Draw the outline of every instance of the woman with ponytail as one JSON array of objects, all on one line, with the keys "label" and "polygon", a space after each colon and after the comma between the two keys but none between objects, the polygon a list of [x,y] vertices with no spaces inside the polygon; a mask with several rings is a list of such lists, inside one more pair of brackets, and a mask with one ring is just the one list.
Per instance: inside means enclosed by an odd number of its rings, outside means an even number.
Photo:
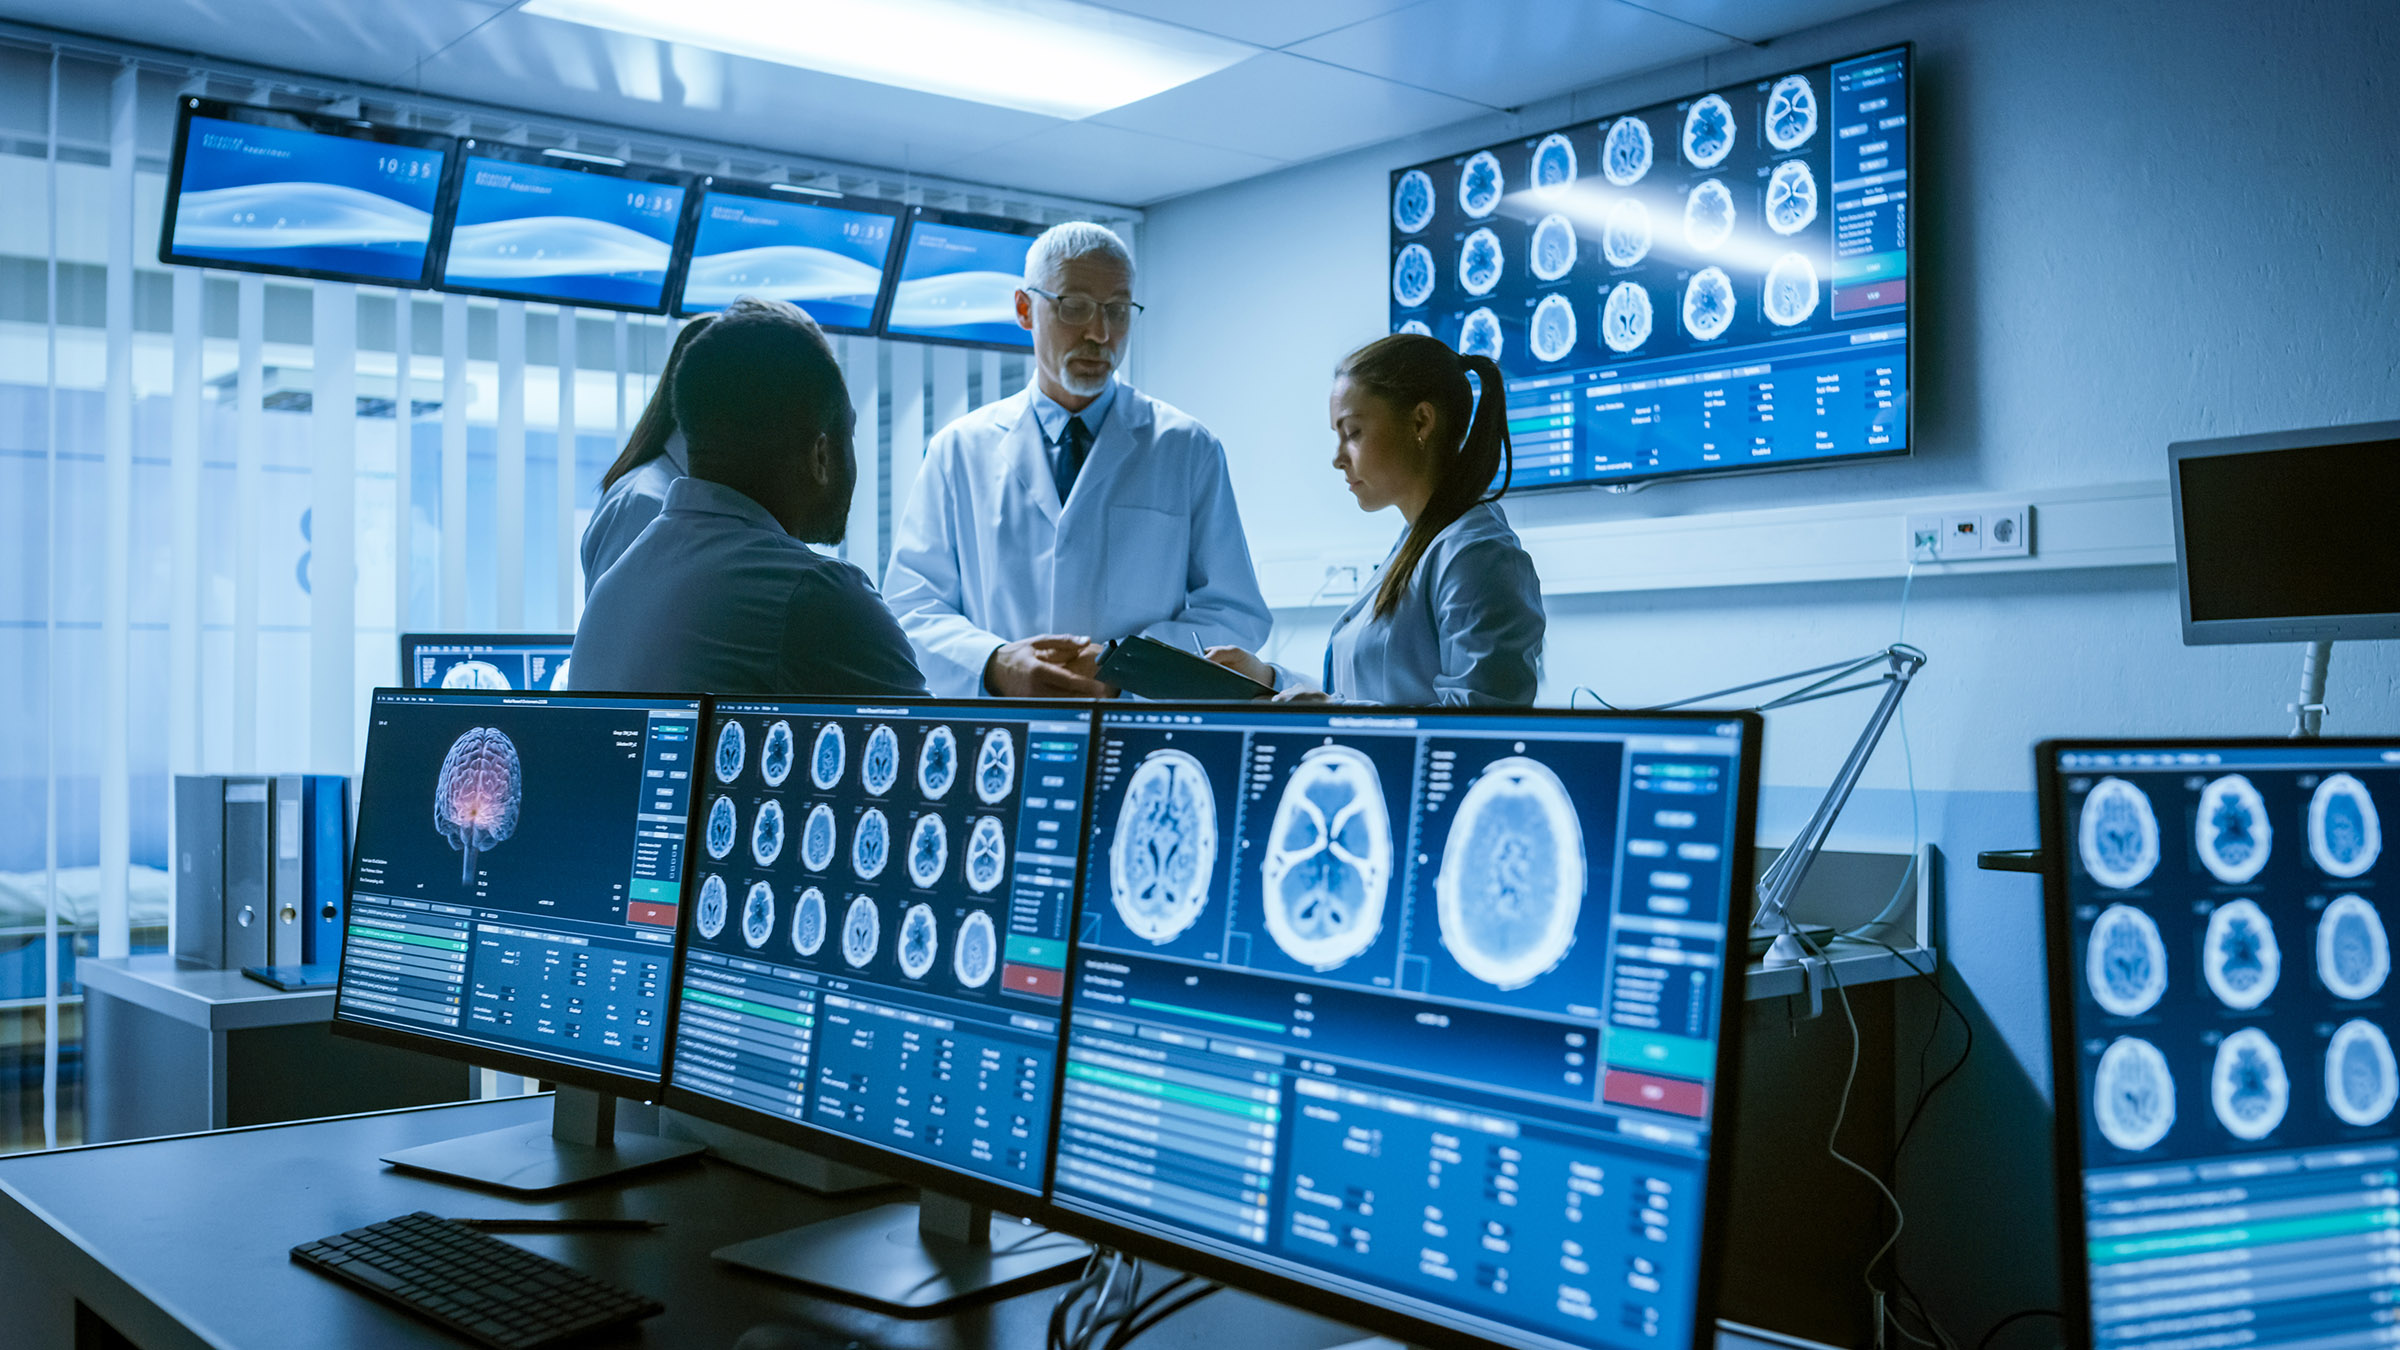
[{"label": "woman with ponytail", "polygon": [[661,511],[669,484],[688,473],[685,442],[672,414],[671,397],[674,375],[689,344],[709,326],[713,316],[703,315],[686,324],[677,334],[650,401],[638,419],[621,454],[604,473],[600,484],[602,497],[582,535],[580,549],[587,599],[603,574]]},{"label": "woman with ponytail", "polygon": [[1539,582],[1529,557],[1494,503],[1506,490],[1511,460],[1502,372],[1488,357],[1463,356],[1429,335],[1394,334],[1353,351],[1337,368],[1329,407],[1337,445],[1334,462],[1363,511],[1397,506],[1407,526],[1373,584],[1340,616],[1329,642],[1322,692],[1301,677],[1237,647],[1214,648],[1209,658],[1277,688],[1280,699],[1321,697],[1386,705],[1530,705],[1535,697],[1545,625]]}]

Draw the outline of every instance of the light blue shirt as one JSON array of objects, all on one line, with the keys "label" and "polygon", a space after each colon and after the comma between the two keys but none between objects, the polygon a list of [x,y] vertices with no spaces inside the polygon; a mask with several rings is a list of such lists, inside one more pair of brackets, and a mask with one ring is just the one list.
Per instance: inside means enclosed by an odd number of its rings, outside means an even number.
[{"label": "light blue shirt", "polygon": [[1117,384],[1113,376],[1098,396],[1080,412],[1071,414],[1041,389],[1037,379],[1031,390],[1032,411],[1042,434],[1055,482],[1057,478],[1068,418],[1072,417],[1083,422],[1095,446],[1108,413],[1115,400]]},{"label": "light blue shirt", "polygon": [[587,600],[603,574],[625,552],[661,510],[670,485],[688,473],[687,446],[680,429],[669,436],[660,454],[629,471],[610,486],[583,531],[580,548]]}]

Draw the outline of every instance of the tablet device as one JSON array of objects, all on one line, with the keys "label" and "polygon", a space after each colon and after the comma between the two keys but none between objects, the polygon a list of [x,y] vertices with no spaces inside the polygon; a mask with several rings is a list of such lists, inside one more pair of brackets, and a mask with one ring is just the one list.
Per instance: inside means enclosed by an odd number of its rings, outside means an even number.
[{"label": "tablet device", "polygon": [[243,975],[280,990],[290,992],[334,989],[338,983],[338,963],[243,967]]},{"label": "tablet device", "polygon": [[1202,656],[1140,635],[1134,635],[1107,644],[1097,669],[1100,679],[1125,691],[1148,699],[1246,701],[1274,695],[1274,689]]}]

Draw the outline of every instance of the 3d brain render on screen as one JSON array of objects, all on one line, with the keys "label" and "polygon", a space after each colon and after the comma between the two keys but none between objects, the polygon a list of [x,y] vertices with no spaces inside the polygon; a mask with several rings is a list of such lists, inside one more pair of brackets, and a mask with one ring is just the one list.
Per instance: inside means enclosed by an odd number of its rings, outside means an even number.
[{"label": "3d brain render on screen", "polygon": [[1117,914],[1135,934],[1156,944],[1171,941],[1193,925],[1206,903],[1217,852],[1216,805],[1209,778],[1197,758],[1176,748],[1151,752],[1134,770],[1127,785],[1110,850],[1111,898]]},{"label": "3d brain render on screen", "polygon": [[1437,909],[1442,943],[1466,972],[1503,990],[1524,986],[1556,966],[1571,946],[1583,898],[1585,858],[1581,827],[1565,786],[1548,766],[1529,757],[1515,756],[1494,760],[1462,794],[1450,825],[1436,882]]},{"label": "3d brain render on screen", "polygon": [[1284,787],[1271,827],[1261,878],[1265,922],[1271,938],[1294,961],[1321,970],[1340,966],[1371,946],[1381,930],[1392,865],[1391,819],[1374,763],[1357,750],[1342,746],[1320,746],[1305,754]]},{"label": "3d brain render on screen", "polygon": [[496,727],[467,730],[452,744],[440,768],[435,789],[435,827],[452,846],[462,852],[462,885],[473,882],[478,854],[512,837],[518,823],[523,791],[521,763],[514,743]]}]

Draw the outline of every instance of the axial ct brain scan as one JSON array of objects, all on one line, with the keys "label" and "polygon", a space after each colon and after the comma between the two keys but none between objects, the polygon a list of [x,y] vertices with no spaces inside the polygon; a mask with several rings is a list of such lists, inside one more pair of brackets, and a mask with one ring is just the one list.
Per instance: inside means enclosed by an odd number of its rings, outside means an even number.
[{"label": "axial ct brain scan", "polygon": [[2355,1019],[2341,1025],[2331,1037],[2326,1054],[2325,1071],[2327,1104],[2344,1123],[2357,1127],[2370,1127],[2384,1122],[2400,1099],[2400,1069],[2386,1033],[2371,1021]]},{"label": "axial ct brain scan", "polygon": [[1529,266],[1536,277],[1548,281],[1558,280],[1566,276],[1576,261],[1578,246],[1572,222],[1563,214],[1553,213],[1544,217],[1535,227],[1531,239]]},{"label": "axial ct brain scan", "polygon": [[1782,256],[1769,271],[1762,294],[1762,308],[1771,322],[1779,326],[1788,327],[1804,322],[1816,312],[1819,296],[1819,281],[1813,266],[1804,254],[1793,252]]},{"label": "axial ct brain scan", "polygon": [[2093,1088],[2093,1112],[2103,1135],[2119,1148],[2139,1153],[2156,1145],[2166,1136],[2175,1119],[2174,1083],[2164,1056],[2150,1042],[2131,1036],[2116,1039],[2100,1057]]},{"label": "axial ct brain scan", "polygon": [[1403,175],[1394,192],[1392,213],[1395,227],[1405,233],[1415,233],[1424,229],[1430,221],[1435,209],[1434,190],[1430,177],[1421,170],[1412,170]]},{"label": "axial ct brain scan", "polygon": [[746,736],[739,722],[727,722],[721,731],[716,744],[714,767],[719,783],[731,784],[739,778],[746,761]]},{"label": "axial ct brain scan", "polygon": [[1561,196],[1577,179],[1577,154],[1573,142],[1562,132],[1543,137],[1532,154],[1532,188],[1537,195],[1547,198]]},{"label": "axial ct brain scan", "polygon": [[1577,324],[1572,306],[1565,295],[1554,293],[1543,298],[1536,306],[1529,324],[1528,340],[1537,356],[1544,361],[1562,360],[1573,348],[1577,333]]},{"label": "axial ct brain scan", "polygon": [[1461,248],[1459,277],[1461,286],[1469,295],[1480,296],[1489,294],[1499,282],[1504,265],[1504,255],[1496,235],[1489,228],[1479,228],[1468,235]]},{"label": "axial ct brain scan", "polygon": [[1602,242],[1603,254],[1610,265],[1619,269],[1634,267],[1645,259],[1652,248],[1653,234],[1649,209],[1640,199],[1628,197],[1611,207],[1605,224]]},{"label": "axial ct brain scan", "polygon": [[920,792],[930,800],[940,800],[946,796],[955,781],[958,767],[958,753],[956,736],[947,724],[936,724],[927,735],[920,748],[917,769],[917,778]]},{"label": "axial ct brain scan", "polygon": [[1467,788],[1451,824],[1436,885],[1442,944],[1465,971],[1503,990],[1522,986],[1557,965],[1573,940],[1583,899],[1585,864],[1582,829],[1564,784],[1547,766],[1532,758],[1509,757],[1494,762]]},{"label": "axial ct brain scan", "polygon": [[919,902],[905,912],[901,925],[897,953],[902,972],[910,979],[923,979],[933,968],[938,948],[938,934],[931,907]]},{"label": "axial ct brain scan", "polygon": [[1685,329],[1696,339],[1707,341],[1721,337],[1733,320],[1735,300],[1730,279],[1723,269],[1711,265],[1694,274],[1685,288],[1682,305],[1682,316]]},{"label": "axial ct brain scan", "polygon": [[1794,74],[1779,78],[1771,88],[1765,107],[1765,134],[1769,143],[1779,152],[1798,149],[1814,135],[1817,125],[1817,100],[1812,86],[1804,75]]},{"label": "axial ct brain scan", "polygon": [[1209,777],[1197,758],[1179,749],[1162,749],[1149,754],[1134,771],[1124,796],[1110,850],[1111,898],[1119,917],[1132,932],[1154,943],[1170,942],[1193,925],[1206,904],[1218,853],[1216,803]]},{"label": "axial ct brain scan", "polygon": [[1710,178],[1695,186],[1686,198],[1684,217],[1685,240],[1695,251],[1712,254],[1732,235],[1736,221],[1736,210],[1731,192],[1720,179]]},{"label": "axial ct brain scan", "polygon": [[1423,336],[1431,336],[1430,326],[1420,319],[1409,319],[1401,322],[1394,331],[1400,333],[1410,333]]},{"label": "axial ct brain scan", "polygon": [[978,798],[987,805],[998,805],[1006,799],[1014,787],[1016,772],[1016,754],[1014,744],[1007,730],[996,728],[987,734],[978,753],[975,774],[975,785]]},{"label": "axial ct brain scan", "polygon": [[878,725],[869,732],[860,765],[861,782],[868,792],[877,796],[887,795],[896,783],[900,772],[900,753],[897,735],[889,725]]},{"label": "axial ct brain scan", "polygon": [[964,988],[979,989],[988,983],[997,967],[998,942],[992,920],[985,911],[977,910],[969,913],[961,925],[953,947],[953,973]]},{"label": "axial ct brain scan", "polygon": [[1623,117],[1611,124],[1605,134],[1603,144],[1603,173],[1609,182],[1620,187],[1629,187],[1640,181],[1650,170],[1653,154],[1653,140],[1648,126],[1639,117]]},{"label": "axial ct brain scan", "polygon": [[718,797],[711,802],[705,820],[704,845],[711,858],[721,860],[730,855],[738,839],[738,832],[735,808],[730,798]]},{"label": "axial ct brain scan", "polygon": [[1434,266],[1431,254],[1422,244],[1411,243],[1401,249],[1394,262],[1392,278],[1393,298],[1399,306],[1411,308],[1423,305],[1431,295],[1435,284]]},{"label": "axial ct brain scan", "polygon": [[795,747],[793,732],[789,721],[777,720],[768,728],[761,753],[761,773],[763,781],[771,788],[780,788],[788,778],[794,761]]},{"label": "axial ct brain scan", "polygon": [[1461,324],[1460,337],[1456,345],[1461,354],[1483,356],[1496,362],[1502,357],[1504,346],[1504,336],[1499,320],[1490,307],[1479,307],[1466,315]]},{"label": "axial ct brain scan", "polygon": [[496,665],[482,660],[466,660],[453,665],[442,675],[440,687],[448,689],[491,690],[506,690],[512,687]]},{"label": "axial ct brain scan", "polygon": [[1653,311],[1649,295],[1639,284],[1628,281],[1617,283],[1610,291],[1603,306],[1601,328],[1603,341],[1613,352],[1628,353],[1639,349],[1651,336]]},{"label": "axial ct brain scan", "polygon": [[851,851],[851,867],[861,881],[871,881],[880,876],[889,861],[890,834],[888,820],[880,809],[868,808],[861,815],[853,839]]},{"label": "axial ct brain scan", "polygon": [[1769,179],[1765,211],[1769,226],[1777,234],[1787,236],[1796,234],[1814,221],[1818,210],[1817,190],[1814,178],[1805,160],[1790,160],[1776,166]]},{"label": "axial ct brain scan", "polygon": [[908,860],[910,879],[919,888],[930,888],[940,881],[948,863],[948,836],[946,826],[939,815],[928,814],[919,818],[912,831]]},{"label": "axial ct brain scan", "polygon": [[872,961],[880,947],[881,927],[880,912],[871,897],[862,895],[853,899],[845,918],[842,936],[842,953],[847,964],[854,968],[863,968]]},{"label": "axial ct brain scan", "polygon": [[1005,879],[1007,863],[1007,843],[1005,829],[997,817],[984,816],[976,818],[970,829],[964,873],[970,889],[978,894],[990,894]]},{"label": "axial ct brain scan", "polygon": [[753,949],[763,947],[773,933],[775,926],[775,894],[771,883],[760,881],[751,886],[746,897],[742,919],[742,933],[745,943]]},{"label": "axial ct brain scan", "polygon": [[2114,1015],[2135,1017],[2153,1007],[2168,987],[2167,954],[2157,925],[2146,913],[2129,905],[2119,904],[2107,907],[2096,920],[2087,943],[2086,975],[2094,1000]]},{"label": "axial ct brain scan", "polygon": [[2318,921],[2316,937],[2318,975],[2329,990],[2339,998],[2356,1001],[2372,997],[2383,987],[2391,968],[2387,933],[2377,910],[2354,893],[2335,898],[2326,907]]},{"label": "axial ct brain scan", "polygon": [[784,811],[780,801],[771,798],[762,803],[754,819],[751,835],[752,858],[761,867],[772,866],[781,853],[785,838]]},{"label": "axial ct brain scan", "polygon": [[2344,772],[2325,777],[2312,794],[2308,812],[2308,830],[2311,853],[2318,867],[2331,876],[2346,879],[2359,877],[2371,869],[2379,858],[2381,842],[2379,816],[2372,797],[2357,778]]},{"label": "axial ct brain scan", "polygon": [[2221,881],[2231,884],[2247,883],[2266,866],[2272,843],[2272,829],[2261,796],[2247,778],[2235,773],[2212,781],[2201,794],[2197,826],[2199,856],[2207,869]]},{"label": "axial ct brain scan", "polygon": [[2263,1140],[2282,1123],[2289,1105],[2290,1087],[2280,1050],[2264,1031],[2252,1026],[2230,1034],[2218,1045],[2211,1081],[2211,1099],[2217,1117],[2229,1134],[2246,1141]]},{"label": "axial ct brain scan", "polygon": [[1489,216],[1499,204],[1505,191],[1505,181],[1498,159],[1489,152],[1480,152],[1470,158],[1461,170],[1458,199],[1462,211],[1470,218],[1479,219]]},{"label": "axial ct brain scan", "polygon": [[1393,860],[1392,822],[1375,766],[1361,751],[1330,744],[1308,752],[1285,783],[1275,813],[1261,875],[1262,902],[1267,930],[1284,953],[1303,965],[1322,970],[1339,966],[1369,948],[1381,931]]},{"label": "axial ct brain scan", "polygon": [[1723,162],[1733,149],[1736,133],[1736,125],[1730,105],[1721,95],[1709,94],[1692,103],[1683,123],[1682,142],[1684,156],[1692,166],[1701,169],[1714,169]]},{"label": "axial ct brain scan", "polygon": [[728,894],[726,884],[721,876],[709,875],[702,883],[696,917],[698,929],[704,938],[715,939],[722,931],[728,917]]},{"label": "axial ct brain scan", "polygon": [[2280,974],[2280,950],[2272,925],[2258,905],[2246,898],[2219,905],[2209,917],[2203,949],[2203,971],[2210,989],[2229,1008],[2243,1012],[2260,1006],[2273,993]]},{"label": "axial ct brain scan", "polygon": [[818,732],[812,753],[811,781],[818,790],[830,790],[838,784],[844,772],[846,756],[846,739],[840,724],[829,722]]},{"label": "axial ct brain scan", "polygon": [[822,947],[827,933],[827,918],[825,898],[821,889],[811,886],[804,890],[796,903],[792,937],[794,949],[801,956],[813,958]]},{"label": "axial ct brain scan", "polygon": [[822,802],[811,807],[804,829],[802,844],[802,862],[811,871],[822,872],[832,864],[837,848],[837,828],[832,808]]},{"label": "axial ct brain scan", "polygon": [[435,828],[462,856],[461,884],[473,884],[478,855],[509,839],[516,832],[523,796],[522,770],[517,749],[508,736],[495,727],[469,729],[455,740],[441,764],[435,790]]},{"label": "axial ct brain scan", "polygon": [[2159,857],[2159,834],[2157,820],[2148,797],[2123,779],[2105,778],[2085,798],[2078,835],[2080,854],[2085,868],[2102,886],[2125,890],[2140,885],[2156,867]]}]

